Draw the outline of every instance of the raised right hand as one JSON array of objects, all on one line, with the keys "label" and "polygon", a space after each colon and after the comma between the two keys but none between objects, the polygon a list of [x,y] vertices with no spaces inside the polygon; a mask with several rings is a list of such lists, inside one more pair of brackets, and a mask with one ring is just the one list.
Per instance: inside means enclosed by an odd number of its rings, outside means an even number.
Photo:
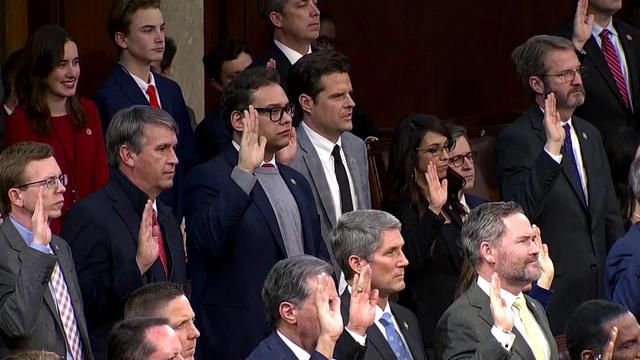
[{"label": "raised right hand", "polygon": [[609,337],[608,341],[603,351],[602,355],[601,360],[611,360],[613,356],[613,354],[614,348],[618,333],[618,328],[614,326],[611,331]]},{"label": "raised right hand", "polygon": [[588,0],[578,0],[575,13],[573,24],[572,42],[577,49],[581,50],[592,35],[592,29],[594,21],[594,14],[589,15],[587,14],[588,4]]},{"label": "raised right hand", "polygon": [[150,268],[157,258],[159,250],[158,247],[157,238],[160,231],[158,225],[153,225],[152,219],[153,209],[151,200],[147,200],[142,216],[139,233],[138,234],[138,245],[135,259],[141,274],[144,274]]},{"label": "raised right hand", "polygon": [[445,204],[447,200],[447,180],[443,179],[442,181],[438,178],[436,166],[433,162],[429,162],[427,166],[427,172],[425,173],[416,172],[416,179],[418,186],[429,203],[429,207],[436,215],[440,214],[442,208]]},{"label": "raised right hand", "polygon": [[371,283],[372,271],[370,265],[368,264],[363,267],[361,274],[355,274],[353,278],[349,312],[349,319],[346,327],[350,330],[364,337],[367,330],[375,321],[375,315],[379,293],[377,289],[371,289]]},{"label": "raised right hand", "polygon": [[513,315],[510,308],[506,304],[505,300],[501,297],[500,288],[500,280],[496,272],[492,276],[490,286],[490,307],[494,325],[506,331],[511,331],[514,325]]},{"label": "raised right hand", "polygon": [[551,153],[555,155],[559,155],[561,151],[561,148],[564,142],[565,134],[562,124],[560,115],[556,108],[556,99],[554,93],[548,93],[545,99],[544,116],[543,122],[547,139],[544,148]]},{"label": "raised right hand", "polygon": [[44,188],[42,185],[39,189],[38,195],[35,206],[34,212],[32,216],[32,220],[33,240],[36,244],[45,245],[49,244],[52,236],[48,221],[48,213],[44,209],[43,200],[43,196]]},{"label": "raised right hand", "polygon": [[243,110],[243,129],[239,153],[238,167],[242,170],[251,173],[264,161],[266,142],[266,138],[259,135],[259,124],[258,113],[251,104],[248,110]]}]

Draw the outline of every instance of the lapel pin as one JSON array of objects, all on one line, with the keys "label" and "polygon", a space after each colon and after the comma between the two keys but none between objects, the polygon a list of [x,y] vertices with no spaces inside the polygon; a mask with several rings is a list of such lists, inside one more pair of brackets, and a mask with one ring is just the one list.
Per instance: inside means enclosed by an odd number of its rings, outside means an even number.
[{"label": "lapel pin", "polygon": [[583,131],[582,135],[585,140],[589,139],[588,138],[587,134],[584,132]]},{"label": "lapel pin", "polygon": [[293,185],[297,185],[297,181],[296,183],[295,179],[291,178],[293,179],[290,179],[290,180]]},{"label": "lapel pin", "polygon": [[90,136],[91,134],[92,136],[92,130],[89,128],[86,129],[86,134]]},{"label": "lapel pin", "polygon": [[403,327],[404,325],[405,330],[409,330],[407,329],[409,328],[407,323],[405,322],[403,322]]},{"label": "lapel pin", "polygon": [[630,34],[626,34],[626,38],[627,40],[632,41],[633,39],[633,38]]}]

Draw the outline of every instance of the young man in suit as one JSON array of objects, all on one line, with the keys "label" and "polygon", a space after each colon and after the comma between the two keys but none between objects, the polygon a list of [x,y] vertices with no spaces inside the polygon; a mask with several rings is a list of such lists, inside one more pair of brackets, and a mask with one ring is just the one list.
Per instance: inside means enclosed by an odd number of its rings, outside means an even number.
[{"label": "young man in suit", "polygon": [[258,67],[239,73],[225,90],[221,104],[228,129],[233,132],[233,141],[222,154],[209,161],[194,168],[189,175],[187,194],[187,212],[189,263],[193,286],[192,301],[203,339],[196,352],[197,358],[244,359],[256,345],[270,333],[264,318],[260,292],[268,271],[278,260],[297,255],[306,254],[328,259],[328,251],[321,237],[318,214],[310,187],[302,174],[287,166],[276,162],[275,153],[288,145],[290,140],[292,106],[279,83],[276,71]]},{"label": "young man in suit", "polygon": [[435,331],[434,340],[436,359],[530,359],[541,360],[558,359],[557,348],[543,307],[537,301],[522,293],[523,289],[539,278],[541,273],[537,258],[540,250],[536,243],[540,233],[538,228],[531,225],[520,206],[514,202],[495,202],[483,204],[471,211],[463,227],[461,236],[468,256],[478,275],[477,281],[448,308],[440,319]]},{"label": "young man in suit", "polygon": [[49,145],[31,142],[13,144],[0,154],[0,213],[5,214],[4,221],[0,227],[0,253],[3,259],[0,268],[0,357],[27,350],[42,349],[54,352],[62,359],[93,359],[83,311],[82,299],[70,248],[66,242],[51,233],[48,223],[49,219],[60,217],[67,178],[61,171],[53,155],[53,150]]},{"label": "young man in suit", "polygon": [[391,214],[377,210],[358,210],[342,215],[333,232],[332,243],[336,258],[349,284],[348,290],[341,295],[343,319],[353,307],[352,297],[366,290],[354,280],[362,276],[365,269],[371,268],[371,288],[380,292],[375,307],[375,319],[366,330],[366,336],[358,337],[342,335],[336,348],[336,358],[343,358],[345,346],[352,342],[352,337],[363,346],[366,338],[367,348],[364,360],[412,359],[416,360],[427,359],[417,318],[410,310],[390,301],[390,296],[404,289],[404,269],[409,263],[402,250],[404,241],[400,233],[401,223]]},{"label": "young man in suit", "polygon": [[577,57],[574,45],[567,39],[555,36],[539,35],[531,38],[513,51],[512,56],[522,83],[532,94],[535,104],[505,129],[496,140],[497,175],[502,199],[516,201],[522,206],[526,215],[539,225],[554,256],[555,276],[552,289],[554,293],[548,308],[553,334],[562,334],[569,313],[585,300],[605,297],[604,264],[607,248],[623,234],[622,220],[614,193],[609,167],[600,134],[594,126],[574,115],[574,110],[585,101],[585,91],[581,81],[584,70]]},{"label": "young man in suit", "polygon": [[180,87],[177,83],[157,73],[151,72],[151,64],[162,60],[165,44],[165,24],[160,8],[160,0],[115,0],[110,10],[108,26],[109,34],[119,50],[119,60],[109,76],[98,90],[96,101],[105,132],[114,115],[118,110],[134,105],[148,105],[162,109],[169,113],[177,123],[179,129],[177,154],[180,164],[177,169],[173,188],[163,193],[162,199],[165,204],[171,207],[177,217],[181,221],[183,210],[182,196],[184,188],[184,178],[189,169],[197,163],[194,137],[191,128],[189,113]]},{"label": "young man in suit", "polygon": [[[345,327],[340,312],[340,302],[333,279],[330,275],[332,268],[325,261],[309,256],[299,256],[279,261],[269,273],[265,282],[262,294],[268,321],[275,331],[257,346],[247,360],[296,360],[355,359],[362,360],[367,347],[359,344],[352,337],[363,337],[366,329],[373,321],[377,291],[371,289],[371,272],[370,268],[360,277],[355,280],[356,284],[364,290],[352,297],[354,305],[348,315],[348,322]],[[336,342],[341,335],[352,338],[347,348],[343,349],[342,354],[335,353]]]},{"label": "young man in suit", "polygon": [[366,148],[364,141],[349,132],[352,128],[352,116],[355,103],[352,98],[353,90],[348,72],[350,68],[347,57],[334,51],[319,51],[304,56],[291,68],[288,81],[288,93],[302,119],[301,125],[294,131],[297,140],[295,156],[289,165],[304,175],[312,186],[314,198],[321,217],[321,226],[323,238],[330,251],[335,269],[340,270],[331,251],[330,242],[331,232],[342,214],[357,209],[369,209],[371,205]]},{"label": "young man in suit", "polygon": [[112,170],[109,182],[94,193],[78,202],[71,210],[61,232],[71,246],[85,303],[90,335],[96,358],[106,359],[108,334],[115,322],[122,318],[125,302],[133,291],[147,283],[165,281],[181,284],[186,283],[186,265],[184,244],[180,228],[170,210],[158,198],[159,194],[172,186],[178,160],[175,153],[178,126],[171,116],[163,110],[142,105],[120,110],[114,117],[106,134],[107,157]]}]

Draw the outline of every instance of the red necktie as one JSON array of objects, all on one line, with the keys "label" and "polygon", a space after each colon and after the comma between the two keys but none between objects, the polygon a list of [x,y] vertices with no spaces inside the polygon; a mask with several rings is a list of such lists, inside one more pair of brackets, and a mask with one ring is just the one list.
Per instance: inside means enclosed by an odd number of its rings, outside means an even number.
[{"label": "red necktie", "polygon": [[612,33],[607,29],[603,29],[599,35],[602,41],[602,51],[607,62],[625,106],[630,109],[630,102],[627,87],[619,58],[615,48],[609,36]]},{"label": "red necktie", "polygon": [[269,163],[265,163],[261,165],[261,167],[270,168],[274,168],[275,166],[273,164]]},{"label": "red necktie", "polygon": [[149,97],[149,102],[152,107],[156,108],[160,108],[160,105],[158,101],[157,94],[155,87],[151,84],[149,84],[146,91]]},{"label": "red necktie", "polygon": [[157,218],[155,209],[152,213],[152,226],[155,227],[157,226],[158,234],[157,238],[158,248],[158,256],[162,264],[165,274],[168,279],[168,274],[167,259],[164,244],[164,242],[159,224]]}]

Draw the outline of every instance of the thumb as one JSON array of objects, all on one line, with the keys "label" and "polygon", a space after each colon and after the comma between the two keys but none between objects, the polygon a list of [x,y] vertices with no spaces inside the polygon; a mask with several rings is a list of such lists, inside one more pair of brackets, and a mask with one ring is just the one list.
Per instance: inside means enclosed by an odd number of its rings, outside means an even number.
[{"label": "thumb", "polygon": [[261,150],[264,151],[266,146],[266,141],[267,143],[266,137],[262,136],[260,136],[258,141],[258,145]]},{"label": "thumb", "polygon": [[442,189],[446,192],[448,188],[448,183],[447,179],[443,179],[441,183]]}]

